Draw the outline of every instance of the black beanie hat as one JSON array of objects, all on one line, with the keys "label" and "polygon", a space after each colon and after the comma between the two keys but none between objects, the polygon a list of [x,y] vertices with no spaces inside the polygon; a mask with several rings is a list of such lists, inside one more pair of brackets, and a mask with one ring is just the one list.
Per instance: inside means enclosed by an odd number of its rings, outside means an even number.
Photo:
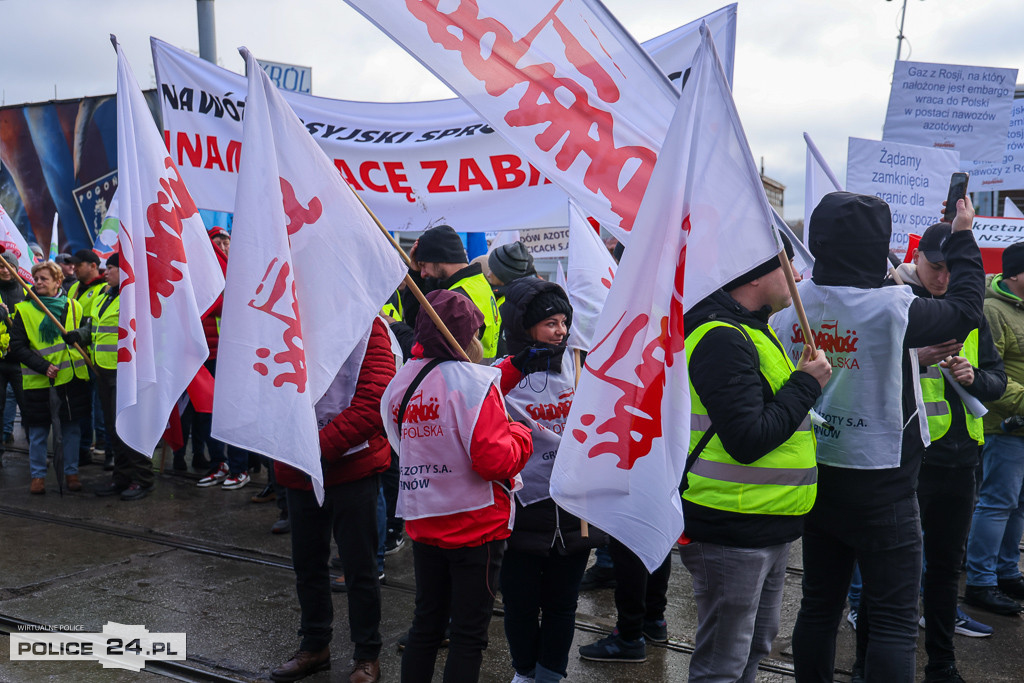
[{"label": "black beanie hat", "polygon": [[565,314],[568,320],[572,314],[572,308],[564,293],[559,289],[542,292],[532,299],[525,309],[523,317],[523,327],[527,330],[547,318],[559,314]]},{"label": "black beanie hat", "polygon": [[459,236],[451,226],[441,225],[429,229],[422,234],[419,239],[415,257],[417,261],[431,263],[468,263],[466,251]]},{"label": "black beanie hat", "polygon": [[1024,242],[1016,242],[1005,249],[1002,254],[1002,275],[1005,277],[1011,277],[1024,272]]},{"label": "black beanie hat", "polygon": [[533,256],[529,253],[520,240],[512,243],[499,246],[488,255],[488,266],[492,274],[505,284],[519,278],[531,275],[536,275]]},{"label": "black beanie hat", "polygon": [[[781,267],[782,263],[776,255],[766,261],[734,279],[721,288],[727,292],[731,291],[758,278],[762,277]],[[793,245],[787,235],[783,233],[779,233],[779,237],[782,239],[784,248],[788,259],[793,259],[795,254]]]},{"label": "black beanie hat", "polygon": [[107,268],[114,267],[120,268],[119,252],[115,252],[106,259],[106,264]]}]

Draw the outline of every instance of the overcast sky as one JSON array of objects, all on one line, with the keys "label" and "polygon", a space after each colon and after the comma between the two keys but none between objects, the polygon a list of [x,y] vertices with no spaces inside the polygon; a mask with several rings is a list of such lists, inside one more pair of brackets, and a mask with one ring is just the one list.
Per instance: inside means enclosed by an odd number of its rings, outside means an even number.
[{"label": "overcast sky", "polygon": [[[766,174],[786,184],[786,219],[803,217],[804,147],[802,132],[809,132],[841,181],[845,181],[847,137],[880,139],[896,50],[901,0],[741,0],[739,4],[734,96],[756,160],[764,159]],[[152,35],[198,54],[195,0],[0,0],[0,88],[4,105],[114,93],[117,62],[107,34],[116,33],[144,89],[155,85],[148,38]],[[234,48],[245,44],[261,59],[311,66],[314,95],[352,100],[409,101],[450,97],[452,93],[381,32],[339,0],[215,0],[219,64],[241,74],[244,63]],[[908,0],[902,58],[918,61],[1024,69],[1024,7],[1021,0]],[[720,0],[605,0],[605,4],[637,40],[644,41],[728,4]]]}]

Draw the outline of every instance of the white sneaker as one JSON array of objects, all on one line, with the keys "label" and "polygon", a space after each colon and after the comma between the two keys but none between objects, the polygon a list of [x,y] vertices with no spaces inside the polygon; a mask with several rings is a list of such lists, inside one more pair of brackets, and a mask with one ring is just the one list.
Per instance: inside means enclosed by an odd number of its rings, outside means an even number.
[{"label": "white sneaker", "polygon": [[511,682],[512,683],[534,683],[535,679],[532,677],[528,677],[517,672]]},{"label": "white sneaker", "polygon": [[239,489],[245,486],[250,482],[250,478],[246,471],[234,476],[228,476],[223,480],[222,489],[227,490],[232,490]]},{"label": "white sneaker", "polygon": [[229,473],[228,466],[224,463],[219,463],[216,468],[211,470],[207,475],[200,479],[196,486],[201,487],[208,487],[213,486],[219,483],[227,477]]}]

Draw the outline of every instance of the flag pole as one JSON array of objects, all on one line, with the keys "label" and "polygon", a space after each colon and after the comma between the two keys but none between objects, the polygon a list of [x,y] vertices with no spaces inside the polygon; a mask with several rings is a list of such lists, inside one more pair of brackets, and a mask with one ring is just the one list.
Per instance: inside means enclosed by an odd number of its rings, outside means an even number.
[{"label": "flag pole", "polygon": [[[0,258],[0,261],[21,285],[30,297],[42,310],[47,317],[54,322],[62,335],[68,333],[61,323],[48,309],[41,301],[32,289],[20,276],[15,268],[5,258]],[[88,356],[79,344],[75,343],[73,346],[82,356],[84,361],[90,369],[96,372],[96,368]],[[1,254],[7,250],[0,250]]]},{"label": "flag pole", "polygon": [[[417,300],[436,326],[450,346],[458,351],[464,360],[472,362],[467,353],[457,341],[426,298],[422,291],[406,272],[404,281]],[[407,266],[411,265],[411,260],[401,247],[359,195],[353,190],[355,196],[385,236],[401,255]]]},{"label": "flag pole", "polygon": [[[582,371],[581,354],[580,348],[573,348],[573,356],[575,367],[575,386],[578,387]],[[589,538],[589,524],[586,520],[580,519],[581,536],[584,538]]]},{"label": "flag pole", "polygon": [[811,334],[808,320],[797,288],[792,266],[784,249],[779,254],[779,258],[786,276],[788,285],[792,300],[792,304],[797,314],[806,345],[810,348],[811,354],[815,352],[814,338]]}]

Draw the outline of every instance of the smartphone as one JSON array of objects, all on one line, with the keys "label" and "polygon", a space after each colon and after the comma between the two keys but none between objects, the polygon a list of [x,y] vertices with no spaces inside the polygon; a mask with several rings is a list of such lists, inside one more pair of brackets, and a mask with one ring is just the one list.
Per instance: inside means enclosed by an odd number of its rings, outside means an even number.
[{"label": "smartphone", "polygon": [[951,175],[951,179],[947,197],[943,220],[951,224],[956,215],[956,204],[958,200],[966,197],[969,174],[965,172],[956,172]]}]

